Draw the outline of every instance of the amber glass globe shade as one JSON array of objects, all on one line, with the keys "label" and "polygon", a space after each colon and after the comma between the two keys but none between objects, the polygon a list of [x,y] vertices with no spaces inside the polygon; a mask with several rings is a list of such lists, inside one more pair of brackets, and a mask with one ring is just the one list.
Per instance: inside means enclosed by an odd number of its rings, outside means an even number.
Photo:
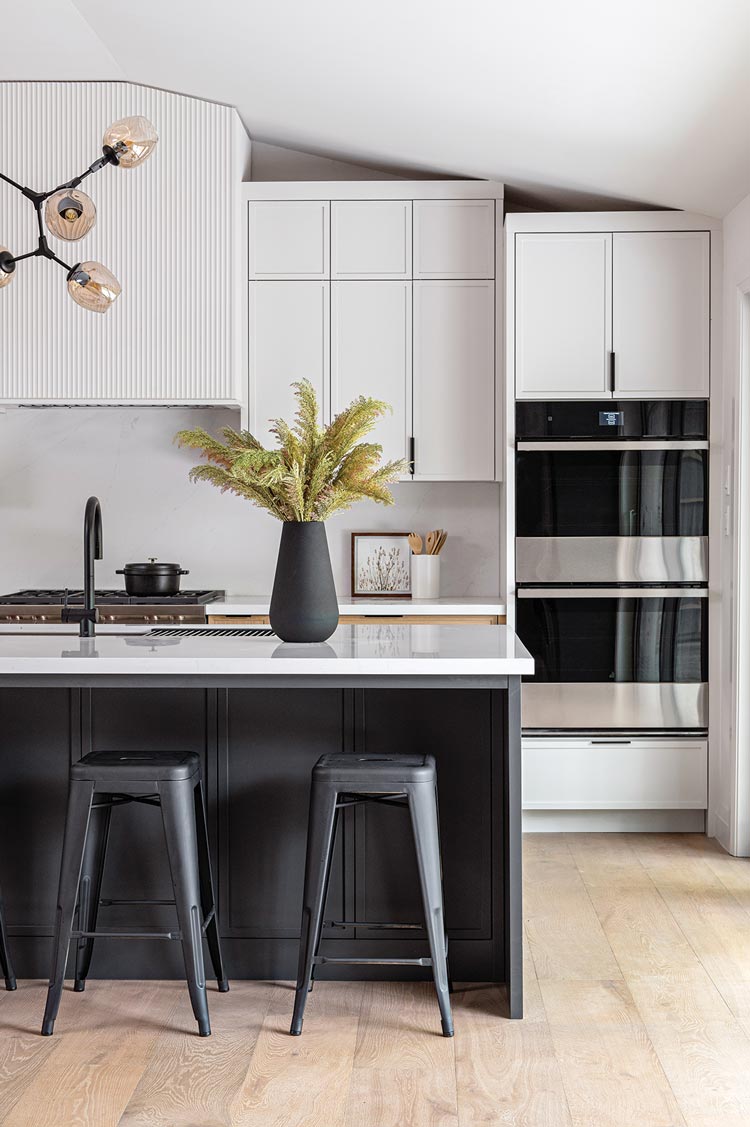
[{"label": "amber glass globe shade", "polygon": [[[13,279],[15,271],[6,272],[4,269],[0,268],[0,288],[7,286]],[[6,255],[10,255],[11,252],[4,246],[0,246],[0,256]]]},{"label": "amber glass globe shade", "polygon": [[53,194],[47,201],[45,207],[45,223],[52,234],[66,241],[76,241],[84,237],[96,224],[96,209],[94,203],[86,194],[74,189],[64,189]]},{"label": "amber glass globe shade", "polygon": [[75,302],[84,308],[96,312],[105,313],[114,302],[121,292],[120,284],[111,272],[99,262],[86,261],[73,268],[68,279],[68,291]]},{"label": "amber glass globe shade", "polygon": [[119,166],[129,168],[138,166],[148,158],[158,142],[158,135],[154,126],[148,119],[142,116],[130,116],[117,121],[108,128],[103,137],[103,147],[114,152]]}]

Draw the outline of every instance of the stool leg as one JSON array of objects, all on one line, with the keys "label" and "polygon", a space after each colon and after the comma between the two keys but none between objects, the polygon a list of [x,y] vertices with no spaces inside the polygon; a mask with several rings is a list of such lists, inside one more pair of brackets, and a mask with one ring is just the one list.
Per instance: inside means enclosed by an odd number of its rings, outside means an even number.
[{"label": "stool leg", "polygon": [[42,1027],[42,1035],[52,1035],[62,993],[70,939],[85,845],[92,797],[94,790],[93,781],[71,781],[69,788],[59,884],[52,964],[47,999]]},{"label": "stool leg", "polygon": [[213,916],[206,929],[206,937],[212,964],[220,992],[228,992],[229,984],[225,976],[221,951],[210,857],[203,789],[200,781],[194,791],[194,799],[197,830],[201,900],[204,919],[213,911]]},{"label": "stool leg", "polygon": [[[96,927],[112,808],[104,803],[110,802],[112,795],[97,792],[91,810],[79,885],[79,931],[95,931]],[[89,972],[94,944],[93,938],[81,938],[77,941],[74,990],[79,993],[85,989],[85,981]]]},{"label": "stool leg", "polygon": [[313,781],[310,799],[305,873],[297,981],[293,1016],[290,1031],[292,1035],[301,1035],[305,1007],[312,978],[313,959],[319,947],[326,893],[332,858],[337,815],[336,805],[337,793],[333,788],[322,786]]},{"label": "stool leg", "polygon": [[[439,828],[440,824],[439,809],[439,800],[438,789],[436,785],[435,790],[435,802],[438,825],[438,846],[440,851],[441,863],[441,893],[444,905],[445,898],[444,893],[444,887],[442,875],[442,848],[440,842],[440,835]],[[453,995],[454,989],[450,966],[449,944],[447,933],[445,936],[445,944],[446,966],[449,993]]]},{"label": "stool leg", "polygon": [[441,1016],[443,1035],[447,1037],[453,1036],[453,1023],[450,1003],[445,940],[445,935],[437,812],[434,786],[423,783],[406,786],[413,829],[424,909],[425,921],[433,966],[433,974]]},{"label": "stool leg", "polygon": [[181,934],[186,977],[194,1015],[198,1023],[200,1036],[210,1036],[210,1029],[202,941],[202,915],[193,780],[179,781],[160,785],[161,809],[179,926]]},{"label": "stool leg", "polygon": [[0,894],[0,969],[4,978],[6,990],[11,991],[16,989],[17,985],[10,957],[6,925],[5,921],[2,897]]}]

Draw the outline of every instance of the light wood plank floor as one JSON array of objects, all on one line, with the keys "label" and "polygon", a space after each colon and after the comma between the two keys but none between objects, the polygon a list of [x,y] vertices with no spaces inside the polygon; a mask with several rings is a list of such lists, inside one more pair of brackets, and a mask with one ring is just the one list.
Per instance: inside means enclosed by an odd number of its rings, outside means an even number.
[{"label": "light wood plank floor", "polygon": [[456,1035],[452,1041],[440,1037],[437,1007],[428,984],[319,983],[311,997],[302,1038],[287,1036],[293,994],[289,983],[236,982],[227,996],[211,993],[212,1038],[198,1039],[183,984],[91,981],[84,996],[66,989],[54,1038],[39,1037],[45,984],[24,982],[14,994],[0,993],[0,1122],[8,1127],[352,1127],[572,1127],[750,1127],[750,860],[733,859],[699,835],[530,835],[525,838],[526,1018],[520,1023],[506,1020],[503,990],[470,983],[453,995]]}]

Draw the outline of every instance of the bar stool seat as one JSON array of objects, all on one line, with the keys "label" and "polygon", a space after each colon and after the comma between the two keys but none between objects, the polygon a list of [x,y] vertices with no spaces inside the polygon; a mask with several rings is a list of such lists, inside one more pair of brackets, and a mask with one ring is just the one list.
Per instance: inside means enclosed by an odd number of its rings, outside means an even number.
[{"label": "bar stool seat", "polygon": [[150,782],[166,781],[173,782],[192,778],[200,769],[200,760],[198,754],[191,752],[134,752],[101,751],[90,753],[71,765],[69,775],[70,780],[91,780],[100,785],[110,780],[120,786],[130,780],[140,784],[146,779]]},{"label": "bar stool seat", "polygon": [[[445,933],[437,799],[437,772],[434,758],[428,754],[388,755],[335,753],[322,756],[314,766],[312,774],[298,972],[291,1035],[301,1035],[307,995],[311,990],[316,966],[323,964],[379,964],[427,966],[432,968],[444,1036],[453,1036],[454,1029],[449,996],[451,988],[447,956],[447,938]],[[430,958],[380,958],[330,957],[319,954],[325,906],[339,810],[362,802],[377,802],[406,807],[409,811],[414,836],[425,923],[430,951]],[[342,921],[346,927],[419,928],[418,924],[378,924]]]},{"label": "bar stool seat", "polygon": [[[70,941],[76,939],[75,991],[84,991],[96,937],[159,938],[181,940],[187,982],[200,1036],[210,1035],[202,940],[205,935],[220,992],[229,990],[223,968],[215,906],[199,755],[192,752],[116,751],[92,752],[70,766],[68,802],[61,865],[52,966],[42,1030],[43,1036],[52,1034],[61,998]],[[160,808],[175,899],[167,901],[101,899],[101,888],[112,809],[133,802]],[[175,904],[178,928],[97,929],[98,907],[125,904]],[[72,928],[77,907],[78,927]]]}]

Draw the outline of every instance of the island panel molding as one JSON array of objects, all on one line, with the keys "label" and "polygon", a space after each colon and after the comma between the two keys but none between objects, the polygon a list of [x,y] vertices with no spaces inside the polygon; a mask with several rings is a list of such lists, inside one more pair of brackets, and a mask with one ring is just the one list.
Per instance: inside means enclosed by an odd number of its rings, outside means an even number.
[{"label": "island panel molding", "polygon": [[[96,185],[97,223],[79,245],[81,258],[105,262],[124,290],[106,318],[91,318],[68,299],[57,272],[43,269],[40,263],[26,263],[0,297],[0,400],[9,403],[238,404],[239,398],[241,287],[236,283],[246,267],[236,237],[238,199],[250,144],[233,108],[124,82],[4,82],[0,84],[0,167],[12,178],[39,188],[74,176],[100,148],[103,125],[131,115],[142,115],[157,124],[160,138],[157,154],[136,170],[99,177]],[[29,205],[12,187],[0,182],[3,245],[25,249],[33,233]],[[50,245],[64,259],[69,245],[50,236]]]}]

